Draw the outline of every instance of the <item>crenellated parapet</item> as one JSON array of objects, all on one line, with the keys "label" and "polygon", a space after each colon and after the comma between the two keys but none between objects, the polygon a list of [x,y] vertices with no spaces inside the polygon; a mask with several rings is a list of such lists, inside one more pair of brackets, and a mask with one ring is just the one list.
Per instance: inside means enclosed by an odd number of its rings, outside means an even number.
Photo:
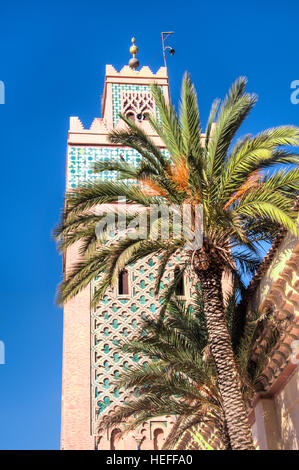
[{"label": "crenellated parapet", "polygon": [[115,68],[111,65],[106,64],[106,78],[111,77],[120,77],[124,78],[133,77],[135,81],[136,78],[149,79],[166,79],[168,82],[168,73],[166,67],[160,67],[156,73],[153,73],[149,66],[144,66],[139,70],[134,70],[127,65],[123,66],[119,73]]}]

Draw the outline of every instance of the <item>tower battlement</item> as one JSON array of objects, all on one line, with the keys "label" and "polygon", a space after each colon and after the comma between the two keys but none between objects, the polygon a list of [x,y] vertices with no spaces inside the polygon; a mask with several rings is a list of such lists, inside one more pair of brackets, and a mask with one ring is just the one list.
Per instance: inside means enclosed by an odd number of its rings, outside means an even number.
[{"label": "tower battlement", "polygon": [[129,77],[149,79],[157,79],[163,78],[168,80],[168,73],[166,67],[160,67],[156,74],[152,72],[149,66],[144,66],[139,70],[134,70],[128,65],[123,66],[119,73],[117,72],[113,65],[106,64],[106,77]]}]

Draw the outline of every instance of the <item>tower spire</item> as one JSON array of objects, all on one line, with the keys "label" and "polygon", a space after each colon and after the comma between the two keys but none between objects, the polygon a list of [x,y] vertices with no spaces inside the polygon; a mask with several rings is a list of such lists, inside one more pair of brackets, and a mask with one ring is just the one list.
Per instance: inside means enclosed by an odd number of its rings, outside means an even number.
[{"label": "tower spire", "polygon": [[129,65],[131,69],[136,70],[139,66],[139,60],[135,57],[138,52],[138,48],[135,44],[136,40],[134,37],[131,40],[132,44],[130,48],[130,53],[131,53],[133,57],[129,60]]}]

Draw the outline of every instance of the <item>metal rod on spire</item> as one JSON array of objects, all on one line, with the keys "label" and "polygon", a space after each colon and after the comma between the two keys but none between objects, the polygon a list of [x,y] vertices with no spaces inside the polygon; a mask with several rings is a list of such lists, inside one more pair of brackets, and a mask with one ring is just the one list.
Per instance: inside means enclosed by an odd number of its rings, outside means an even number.
[{"label": "metal rod on spire", "polygon": [[168,48],[170,54],[172,55],[176,52],[175,51],[172,47],[168,46],[165,46],[165,42],[168,37],[172,34],[174,34],[174,31],[170,31],[168,32],[161,32],[162,44],[162,51],[164,60],[164,64],[166,68],[167,67],[166,60],[165,52]]}]

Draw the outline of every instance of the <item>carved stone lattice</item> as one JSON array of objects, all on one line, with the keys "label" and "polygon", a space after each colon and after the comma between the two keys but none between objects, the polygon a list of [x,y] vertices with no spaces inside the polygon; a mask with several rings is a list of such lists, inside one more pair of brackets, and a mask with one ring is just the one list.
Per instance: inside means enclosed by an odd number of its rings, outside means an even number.
[{"label": "carved stone lattice", "polygon": [[[128,267],[129,279],[129,295],[118,295],[117,288],[110,288],[103,299],[95,309],[91,311],[91,363],[92,385],[92,415],[93,431],[96,435],[98,418],[109,412],[119,404],[138,394],[138,390],[120,391],[113,385],[113,381],[118,375],[122,369],[128,368],[135,364],[145,364],[146,360],[140,357],[122,353],[119,349],[119,344],[122,340],[131,339],[139,334],[142,321],[145,317],[152,317],[157,315],[163,301],[163,291],[173,279],[175,263],[181,263],[182,259],[178,255],[173,262],[169,262],[165,272],[161,286],[161,293],[158,298],[154,295],[155,283],[157,271],[157,258],[148,257]],[[190,301],[195,285],[190,272],[185,274],[185,299]],[[96,289],[100,278],[96,278],[91,285],[92,290]]]},{"label": "carved stone lattice", "polygon": [[122,113],[127,116],[134,115],[135,117],[139,115],[144,115],[147,113],[155,115],[155,106],[152,94],[147,91],[122,91]]}]

